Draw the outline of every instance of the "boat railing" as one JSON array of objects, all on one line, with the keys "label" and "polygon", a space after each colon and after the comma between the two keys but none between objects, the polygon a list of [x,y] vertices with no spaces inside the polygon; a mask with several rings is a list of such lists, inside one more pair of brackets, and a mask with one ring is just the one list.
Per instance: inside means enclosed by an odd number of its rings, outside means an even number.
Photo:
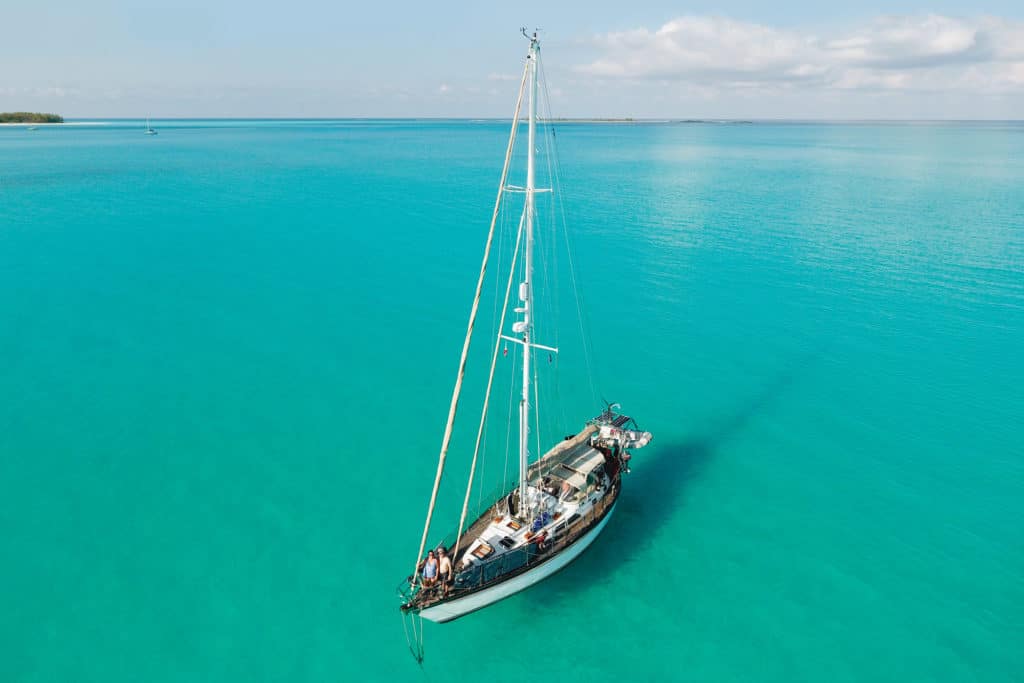
[{"label": "boat railing", "polygon": [[602,426],[611,426],[619,428],[624,428],[629,425],[638,429],[635,420],[629,416],[620,413],[616,413],[610,405],[609,407],[598,416],[587,421],[587,425]]},{"label": "boat railing", "polygon": [[553,539],[549,538],[544,542],[539,543],[535,541],[487,560],[479,562],[468,568],[460,570],[455,577],[454,585],[449,589],[448,596],[475,589],[503,575],[537,563],[575,541],[579,537],[580,529],[586,529],[603,516],[606,509],[615,499],[617,495],[609,495],[604,497],[584,514],[574,519],[570,516],[559,530]]},{"label": "boat railing", "polygon": [[[515,487],[507,488],[508,484],[504,483],[495,486],[487,493],[479,496],[477,505],[467,515],[468,519],[474,520],[473,524],[492,508],[501,506]],[[419,582],[421,577],[416,577],[415,583],[412,576],[408,576],[398,587],[397,591],[400,597],[405,601],[411,600],[420,589]],[[458,535],[458,530],[454,529],[430,548],[435,549],[442,547],[450,551],[453,549]],[[469,548],[463,547],[460,551],[460,557]],[[452,558],[454,563],[458,562],[460,558]],[[463,532],[470,533],[471,526]],[[418,569],[422,571],[422,561]]]},{"label": "boat railing", "polygon": [[400,595],[406,603],[418,598],[417,603],[424,607],[439,600],[458,596],[472,591],[501,577],[536,563],[542,555],[547,555],[550,549],[540,550],[536,544],[529,544],[495,556],[490,559],[476,563],[458,572],[453,582],[446,591],[439,585],[427,587],[417,586],[414,590],[407,582],[397,588]]},{"label": "boat railing", "polygon": [[411,577],[398,587],[398,593],[405,603],[416,601],[422,608],[444,599],[450,599],[473,591],[505,575],[517,572],[536,564],[574,542],[579,537],[581,529],[585,530],[604,514],[606,508],[616,496],[606,496],[583,515],[575,518],[570,517],[554,538],[544,543],[533,542],[479,562],[457,572],[452,583],[446,591],[439,585],[427,587],[412,584]]},{"label": "boat railing", "polygon": [[[506,482],[495,486],[488,492],[479,496],[477,505],[467,515],[467,519],[474,521],[463,532],[467,534],[472,527],[482,516],[493,508],[495,513],[503,515],[508,514],[506,501],[509,495],[517,489],[516,484],[510,485]],[[457,539],[458,530],[454,529],[431,548],[443,547],[451,552]],[[538,461],[530,465],[529,474],[530,479],[549,473],[551,465]],[[467,544],[460,549],[460,556],[467,548]],[[453,557],[453,562],[458,562],[462,557]]]}]

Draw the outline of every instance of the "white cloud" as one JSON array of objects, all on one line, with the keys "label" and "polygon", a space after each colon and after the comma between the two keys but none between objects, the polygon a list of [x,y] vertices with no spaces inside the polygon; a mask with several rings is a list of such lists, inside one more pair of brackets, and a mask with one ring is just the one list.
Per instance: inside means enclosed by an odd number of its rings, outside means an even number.
[{"label": "white cloud", "polygon": [[595,36],[592,42],[599,55],[590,62],[577,67],[577,71],[593,77],[639,81],[680,81],[717,90],[759,88],[771,90],[793,90],[798,88],[944,91],[955,89],[961,92],[1016,92],[1024,82],[1024,23],[995,17],[964,19],[935,15],[918,16],[883,16],[861,25],[823,32],[780,28],[719,17],[685,16],[669,21],[656,30],[638,29]]}]

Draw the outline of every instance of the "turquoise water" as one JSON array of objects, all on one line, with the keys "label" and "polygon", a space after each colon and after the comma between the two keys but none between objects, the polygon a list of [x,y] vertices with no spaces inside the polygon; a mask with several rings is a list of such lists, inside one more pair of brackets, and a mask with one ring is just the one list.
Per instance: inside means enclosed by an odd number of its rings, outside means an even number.
[{"label": "turquoise water", "polygon": [[[557,376],[562,415],[544,428],[573,430],[599,409],[594,395],[616,400],[656,436],[637,456],[616,515],[598,542],[571,567],[532,590],[455,623],[427,626],[424,670],[407,655],[394,589],[414,560],[505,139],[505,124],[490,122],[154,122],[158,137],[142,136],[141,123],[0,131],[0,628],[0,681],[169,681],[518,680],[534,671],[548,680],[841,681],[1020,681],[1024,638],[1024,124],[563,125],[557,131],[564,191],[596,369],[591,392],[565,285],[551,300],[566,302],[550,332],[565,348],[543,372]],[[439,512],[438,536],[455,520],[473,425],[457,433]],[[502,477],[501,437],[489,437],[488,485]],[[484,299],[484,337],[495,300],[491,284]]]}]

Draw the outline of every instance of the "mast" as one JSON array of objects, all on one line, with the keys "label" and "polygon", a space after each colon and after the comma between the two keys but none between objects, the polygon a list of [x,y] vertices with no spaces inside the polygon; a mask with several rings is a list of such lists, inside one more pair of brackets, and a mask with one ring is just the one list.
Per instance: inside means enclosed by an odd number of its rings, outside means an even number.
[{"label": "mast", "polygon": [[511,162],[519,125],[521,108],[528,72],[528,67],[524,69],[508,141],[498,189],[484,251],[483,259],[470,312],[466,335],[463,346],[438,461],[437,469],[414,571],[410,576],[410,586],[414,587],[418,578],[419,564],[424,552],[450,443],[473,333],[497,222]]},{"label": "mast", "polygon": [[527,482],[530,393],[530,368],[533,325],[533,236],[535,173],[535,141],[537,86],[537,64],[539,44],[535,30],[532,37],[528,57],[529,80],[527,172],[525,214],[524,280],[520,285],[520,295],[523,317],[518,326],[522,331],[523,351],[522,392],[520,403],[519,458],[520,473],[519,500],[520,515],[526,509],[528,486]]}]

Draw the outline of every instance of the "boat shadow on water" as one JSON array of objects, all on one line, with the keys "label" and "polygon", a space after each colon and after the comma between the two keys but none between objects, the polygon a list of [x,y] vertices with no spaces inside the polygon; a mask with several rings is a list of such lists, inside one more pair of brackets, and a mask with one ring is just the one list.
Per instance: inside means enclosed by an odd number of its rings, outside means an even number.
[{"label": "boat shadow on water", "polygon": [[634,457],[632,472],[625,477],[623,490],[614,516],[601,536],[576,560],[565,569],[535,586],[524,594],[526,599],[545,606],[544,611],[560,609],[579,592],[594,587],[599,577],[612,577],[626,556],[642,550],[653,542],[666,523],[686,506],[686,494],[692,484],[699,480],[726,443],[744,430],[751,420],[767,411],[795,380],[800,364],[792,364],[736,410],[713,424],[703,433],[692,438],[656,446]]}]

